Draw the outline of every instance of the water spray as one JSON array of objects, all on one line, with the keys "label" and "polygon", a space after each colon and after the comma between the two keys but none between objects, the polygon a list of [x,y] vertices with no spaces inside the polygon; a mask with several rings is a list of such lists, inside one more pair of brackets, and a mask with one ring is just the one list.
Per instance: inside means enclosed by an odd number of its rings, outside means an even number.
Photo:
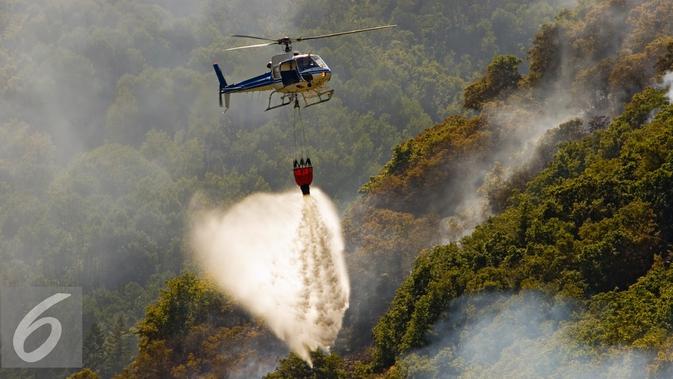
[{"label": "water spray", "polygon": [[191,246],[196,259],[206,275],[212,279],[220,289],[254,316],[264,321],[277,337],[284,341],[291,350],[311,365],[310,352],[319,349],[328,351],[341,327],[343,315],[347,309],[350,289],[343,254],[344,245],[338,216],[332,202],[318,189],[313,189],[311,196],[304,196],[294,191],[277,194],[254,194],[226,211],[203,211],[194,213],[191,234]]}]

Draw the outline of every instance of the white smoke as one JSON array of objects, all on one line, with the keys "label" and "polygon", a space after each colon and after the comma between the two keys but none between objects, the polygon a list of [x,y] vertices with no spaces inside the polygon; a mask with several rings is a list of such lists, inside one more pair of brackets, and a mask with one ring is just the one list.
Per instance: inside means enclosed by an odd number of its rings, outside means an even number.
[{"label": "white smoke", "polygon": [[319,348],[327,350],[334,341],[341,327],[343,315],[348,307],[349,285],[343,255],[344,245],[338,216],[330,200],[319,189],[312,189],[312,196],[302,196],[298,190],[277,194],[254,194],[226,211],[208,211],[195,214],[191,238],[194,254],[206,274],[213,279],[223,291],[255,316],[263,319],[274,333],[287,344],[290,349],[310,364],[310,352]]},{"label": "white smoke", "polygon": [[669,103],[673,103],[673,71],[669,71],[664,75],[663,79],[663,83],[662,85],[664,89],[667,89],[667,95],[669,102]]},{"label": "white smoke", "polygon": [[585,113],[571,105],[571,99],[561,88],[547,95],[541,106],[533,106],[516,97],[503,104],[487,104],[482,114],[494,128],[501,136],[489,155],[490,162],[482,162],[478,164],[465,164],[461,188],[463,192],[452,214],[442,220],[440,231],[443,242],[447,243],[459,241],[463,237],[470,234],[476,227],[493,214],[488,196],[488,190],[495,186],[497,182],[504,183],[519,169],[525,166],[530,160],[546,132],[568,121],[583,117]]},{"label": "white smoke", "polygon": [[575,320],[573,315],[577,307],[571,302],[533,292],[523,292],[519,294],[489,294],[466,296],[455,300],[445,321],[437,324],[431,334],[437,338],[429,346],[411,353],[402,360],[409,378],[573,378],[637,378],[648,377],[649,367],[656,358],[656,354],[643,350],[616,347],[607,349],[594,349],[575,340],[567,333]]}]

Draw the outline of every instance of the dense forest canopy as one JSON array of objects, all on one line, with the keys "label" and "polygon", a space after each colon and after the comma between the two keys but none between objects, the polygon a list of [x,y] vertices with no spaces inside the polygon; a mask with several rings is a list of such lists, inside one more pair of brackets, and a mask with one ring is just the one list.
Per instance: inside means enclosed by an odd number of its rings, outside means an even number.
[{"label": "dense forest canopy", "polygon": [[[667,354],[670,331],[660,315],[667,313],[666,273],[671,248],[670,219],[670,138],[669,101],[658,83],[671,67],[671,27],[650,29],[655,19],[672,11],[670,4],[654,1],[607,1],[584,4],[572,12],[563,12],[554,23],[541,27],[528,56],[530,71],[513,86],[502,87],[496,77],[511,78],[511,66],[501,64],[514,59],[496,58],[483,76],[466,88],[465,105],[483,110],[478,118],[452,117],[397,148],[384,170],[364,187],[366,204],[362,209],[373,206],[388,217],[362,224],[371,231],[388,224],[393,214],[410,219],[396,236],[405,241],[418,221],[438,219],[454,210],[426,206],[426,196],[450,187],[462,194],[461,186],[470,170],[489,162],[493,170],[481,176],[479,188],[491,212],[501,213],[483,223],[458,243],[438,246],[423,252],[414,263],[412,273],[402,283],[384,316],[374,326],[375,347],[370,353],[371,370],[393,376],[434,377],[456,376],[479,377],[505,372],[528,377],[589,375],[603,376],[610,372],[632,378],[645,371],[653,377],[667,377],[671,371]],[[492,156],[488,149],[509,143],[510,135],[526,128],[526,117],[542,125],[550,108],[576,116],[548,131],[526,163],[516,165]],[[400,266],[418,252],[394,248],[386,253],[369,243],[360,245],[354,268],[374,259],[393,263],[369,275],[358,296],[381,274],[380,282],[404,275],[408,266]],[[505,291],[542,292],[541,300],[511,300],[539,313],[511,312],[507,301],[485,302],[474,295]],[[481,327],[498,331],[492,338],[506,341],[493,349],[495,359],[481,363],[482,356],[463,350],[471,343],[484,344]],[[530,369],[531,352],[512,357],[510,352],[555,345],[565,354],[545,353],[534,357],[544,363]],[[581,304],[576,312],[557,319],[553,296]],[[372,315],[355,317],[364,326],[373,320]],[[514,335],[499,331],[510,327],[523,329]],[[354,229],[355,236],[367,236],[368,230]],[[635,348],[605,353],[606,348]],[[591,360],[592,364],[583,366],[580,356]],[[546,324],[554,333],[539,332]]]},{"label": "dense forest canopy", "polygon": [[[454,320],[487,320],[496,330],[507,316],[528,327],[529,314],[511,316],[512,307],[531,310],[554,328],[531,336],[533,347],[550,341],[570,350],[568,362],[616,346],[656,353],[644,359],[649,374],[662,376],[670,370],[670,252],[672,239],[671,108],[663,90],[655,88],[665,72],[673,68],[673,29],[665,20],[673,16],[673,5],[663,0],[609,0],[572,2],[563,0],[451,1],[200,1],[155,0],[104,2],[89,0],[27,2],[0,0],[0,281],[0,285],[71,285],[84,287],[85,367],[73,377],[110,377],[261,376],[278,367],[269,377],[317,377],[486,375],[511,355],[483,363],[458,348],[470,340],[472,323]],[[231,110],[223,115],[217,105],[213,60],[219,61],[229,81],[238,81],[263,72],[273,48],[234,53],[223,50],[245,42],[228,37],[235,33],[275,36],[306,35],[388,23],[398,24],[394,30],[307,43],[294,48],[318,52],[334,70],[335,99],[305,112],[310,153],[318,171],[316,184],[335,197],[346,216],[344,224],[353,287],[350,312],[333,354],[314,352],[312,369],[293,354],[277,363],[287,352],[260,322],[243,313],[208,282],[196,277],[184,241],[187,208],[197,192],[213,205],[226,206],[255,191],[279,191],[291,186],[292,135],[289,111],[264,112],[265,95],[233,95]],[[40,377],[35,371],[0,370],[1,377]],[[477,294],[516,293],[521,295],[481,298]],[[55,369],[47,374],[64,377],[72,371]],[[559,307],[574,310],[563,317],[553,312]],[[560,342],[569,335],[575,346]]]}]

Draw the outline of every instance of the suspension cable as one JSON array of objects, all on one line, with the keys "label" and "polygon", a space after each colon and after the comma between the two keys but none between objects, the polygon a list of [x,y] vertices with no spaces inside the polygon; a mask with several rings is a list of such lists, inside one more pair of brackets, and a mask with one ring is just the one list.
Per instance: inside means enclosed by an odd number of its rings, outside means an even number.
[{"label": "suspension cable", "polygon": [[306,136],[305,127],[303,119],[300,108],[297,108],[299,119],[299,125],[301,134],[302,142],[302,156],[303,154],[305,158],[308,158],[308,145]]},{"label": "suspension cable", "polygon": [[292,115],[292,125],[293,131],[294,145],[293,156],[294,154],[294,159],[298,161],[299,150],[297,133],[298,123],[298,110],[299,109],[295,108]]}]

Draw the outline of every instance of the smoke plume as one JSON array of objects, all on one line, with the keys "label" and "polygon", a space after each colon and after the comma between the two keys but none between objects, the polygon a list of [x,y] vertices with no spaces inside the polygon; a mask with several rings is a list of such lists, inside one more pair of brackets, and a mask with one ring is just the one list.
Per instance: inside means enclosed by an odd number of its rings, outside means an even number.
[{"label": "smoke plume", "polygon": [[664,75],[662,84],[663,88],[667,90],[667,96],[670,103],[673,103],[673,71],[669,71]]},{"label": "smoke plume", "polygon": [[309,352],[318,348],[328,350],[341,327],[343,315],[348,307],[349,287],[343,256],[343,244],[339,219],[331,202],[320,190],[312,189],[312,196],[303,196],[297,191],[275,194],[254,194],[226,211],[208,211],[195,214],[191,238],[193,250],[205,273],[214,280],[223,291],[256,317],[263,319],[274,333],[287,344],[290,349],[310,364]]},{"label": "smoke plume", "polygon": [[579,308],[571,302],[553,298],[534,292],[526,292],[515,295],[493,294],[466,296],[455,300],[444,322],[437,323],[433,331],[436,339],[431,345],[406,356],[403,361],[410,378],[599,378],[627,378],[646,377],[651,364],[656,356],[646,351],[616,347],[597,353],[590,353],[588,348],[571,337],[568,333],[573,324],[574,312]]},{"label": "smoke plume", "polygon": [[560,88],[549,92],[538,107],[531,106],[515,96],[498,106],[488,105],[482,114],[491,125],[491,129],[500,136],[496,145],[485,160],[476,164],[466,164],[463,170],[463,175],[460,183],[450,186],[450,191],[461,191],[457,202],[450,205],[455,210],[442,221],[440,231],[444,242],[454,242],[469,234],[493,213],[488,197],[489,190],[508,181],[514,173],[530,162],[545,133],[568,121],[584,117],[586,113],[573,106],[570,98],[564,94],[564,89]]}]

